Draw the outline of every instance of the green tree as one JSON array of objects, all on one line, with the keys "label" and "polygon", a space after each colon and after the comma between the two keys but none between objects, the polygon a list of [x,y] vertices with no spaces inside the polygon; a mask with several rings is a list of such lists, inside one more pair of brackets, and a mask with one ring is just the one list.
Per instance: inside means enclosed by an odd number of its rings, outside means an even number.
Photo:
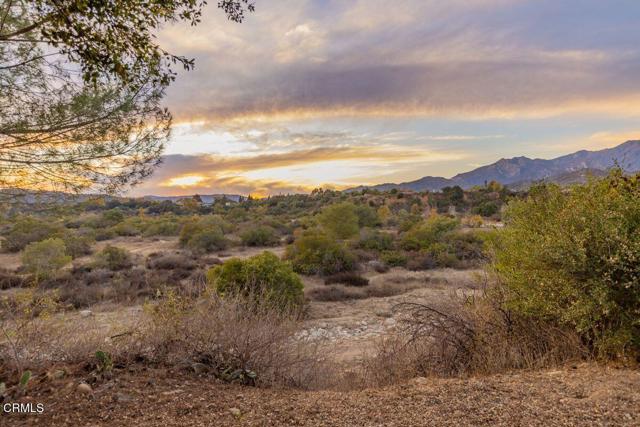
[{"label": "green tree", "polygon": [[388,206],[384,205],[379,208],[377,212],[378,216],[383,223],[386,224],[390,218],[392,214],[392,213]]},{"label": "green tree", "polygon": [[56,238],[52,238],[38,242],[30,243],[25,249],[22,255],[22,261],[26,270],[42,278],[47,277],[67,264],[71,261],[71,256],[66,255],[66,248],[63,240]]},{"label": "green tree", "polygon": [[359,219],[357,214],[357,210],[355,205],[349,202],[343,202],[331,205],[324,208],[319,216],[319,222],[327,232],[339,239],[347,239],[357,234],[359,230]]},{"label": "green tree", "polygon": [[[111,192],[135,183],[149,175],[157,162],[169,134],[171,115],[159,104],[166,88],[175,77],[172,63],[190,69],[194,61],[167,52],[158,45],[154,33],[164,23],[182,20],[194,25],[199,22],[203,2],[188,0],[161,1],[126,0],[122,1],[50,0],[6,0],[0,4],[0,188],[39,190],[58,189],[76,191],[89,188]],[[246,0],[224,0],[217,3],[233,21],[241,21],[245,10],[253,10],[253,5]],[[11,194],[25,194],[16,190]]]}]

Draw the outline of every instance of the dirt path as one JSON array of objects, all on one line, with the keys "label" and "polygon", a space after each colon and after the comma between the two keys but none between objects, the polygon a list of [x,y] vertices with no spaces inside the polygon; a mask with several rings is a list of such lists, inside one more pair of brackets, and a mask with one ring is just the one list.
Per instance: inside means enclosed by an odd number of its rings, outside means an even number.
[{"label": "dirt path", "polygon": [[91,394],[81,394],[73,388],[76,383],[64,378],[53,384],[44,384],[31,392],[31,401],[45,404],[45,413],[40,415],[1,415],[0,424],[16,426],[180,426],[465,426],[469,425],[506,426],[640,426],[640,372],[585,365],[567,369],[464,379],[417,379],[405,385],[351,392],[270,390],[222,384],[211,378],[201,378],[157,370],[138,372],[120,372],[113,381],[95,387]]}]

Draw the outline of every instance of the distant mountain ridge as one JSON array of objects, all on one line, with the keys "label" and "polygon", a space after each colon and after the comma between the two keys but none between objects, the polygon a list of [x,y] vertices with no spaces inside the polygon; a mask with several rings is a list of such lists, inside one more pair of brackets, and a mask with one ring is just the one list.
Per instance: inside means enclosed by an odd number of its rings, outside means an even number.
[{"label": "distant mountain ridge", "polygon": [[391,183],[369,186],[360,186],[346,191],[358,191],[366,188],[387,191],[393,189],[400,189],[418,191],[438,191],[444,187],[458,185],[465,189],[494,180],[508,186],[523,188],[535,181],[551,181],[563,184],[570,184],[584,181],[588,175],[600,176],[617,164],[628,172],[640,172],[640,140],[631,140],[612,148],[595,151],[582,150],[574,153],[552,159],[532,159],[522,156],[509,159],[501,159],[492,164],[459,174],[449,179],[441,177],[426,176],[417,180],[397,184]]},{"label": "distant mountain ridge", "polygon": [[[247,197],[242,195],[236,194],[208,194],[210,195],[199,194],[201,201],[205,204],[211,204],[218,200],[224,199],[235,202],[239,202],[246,199]],[[176,202],[183,199],[193,198],[195,195],[169,196],[164,196],[149,195],[141,197],[148,200],[161,201],[170,200],[168,201]]]}]

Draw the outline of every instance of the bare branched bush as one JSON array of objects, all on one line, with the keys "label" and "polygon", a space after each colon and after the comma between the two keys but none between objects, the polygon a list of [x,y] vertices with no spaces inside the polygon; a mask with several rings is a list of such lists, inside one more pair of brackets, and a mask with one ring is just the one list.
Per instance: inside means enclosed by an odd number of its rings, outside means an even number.
[{"label": "bare branched bush", "polygon": [[398,304],[394,309],[400,320],[397,330],[379,342],[376,355],[365,362],[367,381],[378,385],[387,384],[417,376],[451,376],[498,373],[515,369],[540,369],[586,358],[589,354],[576,333],[543,321],[517,316],[503,309],[496,300],[499,296],[492,294],[476,298],[453,298],[450,303],[434,306],[414,302]]}]

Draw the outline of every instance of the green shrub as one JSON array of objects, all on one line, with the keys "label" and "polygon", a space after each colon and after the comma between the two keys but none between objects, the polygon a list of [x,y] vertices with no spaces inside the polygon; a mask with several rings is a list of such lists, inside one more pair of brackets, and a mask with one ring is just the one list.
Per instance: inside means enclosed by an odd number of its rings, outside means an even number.
[{"label": "green shrub", "polygon": [[353,203],[346,202],[330,205],[324,208],[318,218],[319,222],[326,231],[337,239],[347,239],[357,234],[359,230],[359,220],[356,207]]},{"label": "green shrub", "polygon": [[272,246],[278,244],[279,240],[274,229],[268,226],[257,226],[257,227],[249,229],[242,233],[241,236],[242,243],[247,246]]},{"label": "green shrub", "polygon": [[111,209],[104,212],[99,220],[94,225],[98,227],[106,227],[113,226],[124,220],[125,216],[121,209]]},{"label": "green shrub", "polygon": [[527,316],[551,320],[573,328],[602,355],[609,356],[640,352],[640,176],[626,177],[616,169],[605,179],[574,187],[567,192],[554,185],[542,186],[531,189],[527,200],[510,202],[506,214],[506,226],[494,243],[495,261],[494,266],[507,295],[506,307]]},{"label": "green shrub", "polygon": [[57,224],[52,224],[51,221],[46,221],[31,217],[21,217],[16,220],[9,230],[4,236],[2,243],[2,249],[11,252],[17,252],[25,248],[28,244],[46,239],[62,231],[62,227]]},{"label": "green shrub", "polygon": [[71,256],[67,255],[65,245],[62,239],[56,238],[51,238],[39,242],[35,242],[28,244],[22,255],[22,261],[25,269],[39,277],[47,277],[67,264],[71,261]]},{"label": "green shrub", "polygon": [[94,236],[96,241],[103,241],[113,239],[116,235],[112,228],[96,228]]},{"label": "green shrub", "polygon": [[119,236],[137,236],[142,234],[142,230],[146,227],[145,220],[137,216],[127,218],[112,227],[114,233]]},{"label": "green shrub", "polygon": [[187,248],[197,253],[208,253],[225,249],[228,244],[227,240],[219,229],[212,228],[214,229],[208,229],[197,231],[189,240],[186,245]]},{"label": "green shrub", "polygon": [[334,240],[320,233],[311,231],[297,238],[292,245],[288,246],[286,252],[285,257],[290,260],[295,271],[302,274],[316,274],[329,275],[346,271],[352,271],[355,267],[355,258],[345,247]]},{"label": "green shrub", "polygon": [[74,259],[82,256],[91,254],[91,247],[95,240],[92,235],[84,234],[77,232],[68,231],[63,234],[62,239],[64,242],[66,249],[66,253]]},{"label": "green shrub", "polygon": [[392,250],[394,243],[394,236],[389,233],[382,232],[375,230],[368,229],[364,229],[361,233],[360,238],[356,246],[362,249],[379,251]]},{"label": "green shrub", "polygon": [[440,242],[446,234],[458,228],[460,224],[458,220],[442,216],[433,216],[422,222],[416,225],[403,236],[401,246],[406,250],[417,250],[429,248],[432,244]]},{"label": "green shrub", "polygon": [[143,235],[148,237],[153,236],[174,236],[179,235],[182,226],[177,217],[173,216],[166,216],[154,220],[149,223],[145,229]]},{"label": "green shrub", "polygon": [[130,252],[125,249],[108,245],[103,250],[96,254],[93,264],[93,268],[102,268],[114,271],[126,269],[130,268],[132,265],[132,258]]},{"label": "green shrub", "polygon": [[356,210],[355,211],[358,218],[358,224],[360,228],[365,227],[375,227],[381,225],[381,221],[378,215],[378,212],[373,208],[367,205],[360,204],[356,206]]},{"label": "green shrub", "polygon": [[230,295],[236,295],[249,296],[282,309],[293,309],[298,308],[304,303],[303,290],[303,283],[288,263],[281,261],[274,253],[266,252],[246,259],[233,258],[218,266],[211,268],[207,273],[207,280],[214,288],[217,293],[223,296]]},{"label": "green shrub", "polygon": [[499,211],[499,207],[495,202],[489,201],[484,201],[478,206],[473,209],[472,212],[478,214],[484,217],[490,217],[494,215]]},{"label": "green shrub", "polygon": [[179,241],[182,246],[190,249],[195,252],[202,252],[206,253],[227,248],[228,242],[224,235],[227,232],[231,231],[232,227],[229,223],[225,221],[219,216],[213,215],[193,220],[184,224],[180,233]]},{"label": "green shrub", "polygon": [[404,267],[407,263],[408,259],[405,253],[397,251],[384,251],[381,256],[381,260],[387,265],[391,267]]}]

